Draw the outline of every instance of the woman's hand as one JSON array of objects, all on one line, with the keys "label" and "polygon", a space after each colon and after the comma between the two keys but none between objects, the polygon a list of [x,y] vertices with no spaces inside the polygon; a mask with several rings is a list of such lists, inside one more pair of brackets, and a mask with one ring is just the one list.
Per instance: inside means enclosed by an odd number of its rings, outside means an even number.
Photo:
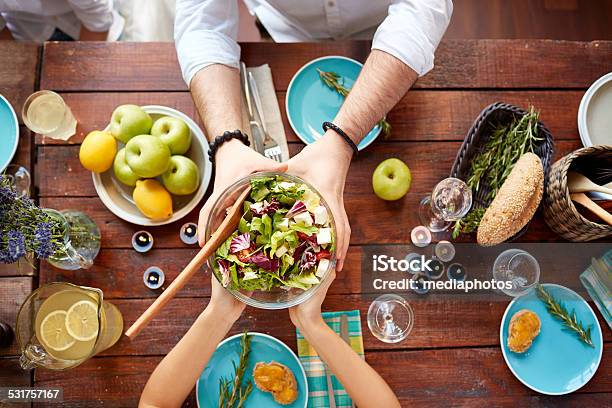
[{"label": "woman's hand", "polygon": [[210,311],[212,315],[222,318],[223,320],[231,325],[240,317],[245,308],[246,304],[237,299],[219,283],[214,274],[211,278],[211,286],[212,288],[211,299],[206,309]]},{"label": "woman's hand", "polygon": [[321,306],[326,296],[328,290],[331,284],[334,280],[336,276],[336,272],[333,268],[329,273],[330,274],[320,286],[312,297],[303,303],[295,307],[289,308],[289,313],[292,323],[303,333],[307,328],[312,327],[323,322],[321,311]]},{"label": "woman's hand", "polygon": [[328,131],[323,137],[314,143],[305,147],[301,152],[288,161],[288,173],[301,177],[315,187],[323,197],[329,206],[335,221],[336,235],[336,247],[338,262],[337,271],[342,270],[349,244],[351,231],[344,205],[343,197],[345,181],[350,163],[352,152],[346,142],[332,131]]},{"label": "woman's hand", "polygon": [[262,171],[286,172],[287,168],[287,163],[280,163],[266,158],[236,139],[233,139],[220,146],[215,158],[215,179],[213,192],[204,205],[199,214],[198,229],[198,237],[200,246],[203,246],[206,240],[205,234],[205,230],[208,217],[213,205],[221,193],[230,185],[239,179],[255,172]]}]

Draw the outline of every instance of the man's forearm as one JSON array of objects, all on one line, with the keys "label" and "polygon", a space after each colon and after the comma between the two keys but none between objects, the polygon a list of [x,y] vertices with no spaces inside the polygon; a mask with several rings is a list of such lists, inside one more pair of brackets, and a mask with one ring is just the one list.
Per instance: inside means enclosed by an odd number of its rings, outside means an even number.
[{"label": "man's forearm", "polygon": [[403,62],[386,52],[378,50],[372,50],[356,82],[336,117],[334,122],[352,138],[356,145],[370,130],[405,94],[417,79],[417,74]]},{"label": "man's forearm", "polygon": [[212,140],[225,131],[230,130],[241,129],[243,124],[242,120],[239,71],[226,65],[214,64],[206,67],[199,71],[193,78],[190,85],[192,97],[206,129],[207,139]]}]

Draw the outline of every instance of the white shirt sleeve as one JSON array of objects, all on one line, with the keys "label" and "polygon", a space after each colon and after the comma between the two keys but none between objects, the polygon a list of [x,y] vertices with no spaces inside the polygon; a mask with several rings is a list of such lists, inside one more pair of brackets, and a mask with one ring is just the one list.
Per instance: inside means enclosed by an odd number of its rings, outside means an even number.
[{"label": "white shirt sleeve", "polygon": [[223,64],[231,67],[239,68],[240,48],[237,42],[238,28],[238,7],[237,0],[176,0],[176,14],[174,31],[175,45],[184,80],[189,85],[194,75],[200,70],[212,64]]},{"label": "white shirt sleeve", "polygon": [[421,77],[433,68],[434,62],[434,53],[449,23],[453,8],[452,0],[396,0],[389,6],[388,15],[378,28],[373,38],[372,49],[378,49],[386,52],[399,59],[415,71]]},{"label": "white shirt sleeve", "polygon": [[113,22],[113,0],[67,0],[73,11],[82,24],[89,30],[93,32],[101,32],[108,31]]}]

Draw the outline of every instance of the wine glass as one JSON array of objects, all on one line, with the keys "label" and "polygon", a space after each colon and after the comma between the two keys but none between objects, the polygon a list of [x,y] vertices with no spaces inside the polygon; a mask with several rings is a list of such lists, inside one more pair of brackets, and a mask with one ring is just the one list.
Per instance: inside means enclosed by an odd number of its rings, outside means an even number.
[{"label": "wine glass", "polygon": [[466,183],[457,178],[449,177],[439,182],[434,188],[431,195],[426,197],[421,200],[419,210],[420,222],[433,232],[438,232],[446,230],[451,224],[451,222],[459,220],[465,216],[470,210],[472,203],[472,195],[471,190]]},{"label": "wine glass", "polygon": [[375,299],[370,305],[368,310],[367,319],[368,327],[372,334],[380,340],[387,343],[397,343],[402,341],[408,336],[412,329],[414,321],[414,317],[413,310],[405,299],[398,295],[394,294],[384,294]]},{"label": "wine glass", "polygon": [[493,266],[493,279],[500,282],[509,283],[510,287],[497,288],[509,296],[517,297],[525,294],[539,282],[540,270],[538,261],[530,254],[524,250],[516,249],[510,249],[501,253],[496,259]]},{"label": "wine glass", "polygon": [[19,197],[30,197],[31,177],[29,171],[23,166],[16,164],[11,164],[6,167],[4,173],[6,177],[7,177],[15,189],[16,192]]}]

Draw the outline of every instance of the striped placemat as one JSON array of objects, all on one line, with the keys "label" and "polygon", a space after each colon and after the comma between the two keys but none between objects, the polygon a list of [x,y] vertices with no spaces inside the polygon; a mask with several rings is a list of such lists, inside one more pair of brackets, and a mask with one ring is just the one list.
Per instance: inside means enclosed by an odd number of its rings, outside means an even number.
[{"label": "striped placemat", "polygon": [[[308,408],[325,408],[329,407],[329,403],[327,382],[325,370],[325,366],[314,349],[306,340],[296,328],[298,354],[307,376],[309,391],[309,397]],[[353,350],[364,359],[364,351],[360,315],[359,309],[351,311],[333,312],[326,312],[322,313],[324,319],[328,326],[340,336],[340,318],[342,314],[347,315],[350,342]],[[334,390],[334,395],[337,408],[352,408],[352,401],[339,381],[332,373],[332,382]]]}]

